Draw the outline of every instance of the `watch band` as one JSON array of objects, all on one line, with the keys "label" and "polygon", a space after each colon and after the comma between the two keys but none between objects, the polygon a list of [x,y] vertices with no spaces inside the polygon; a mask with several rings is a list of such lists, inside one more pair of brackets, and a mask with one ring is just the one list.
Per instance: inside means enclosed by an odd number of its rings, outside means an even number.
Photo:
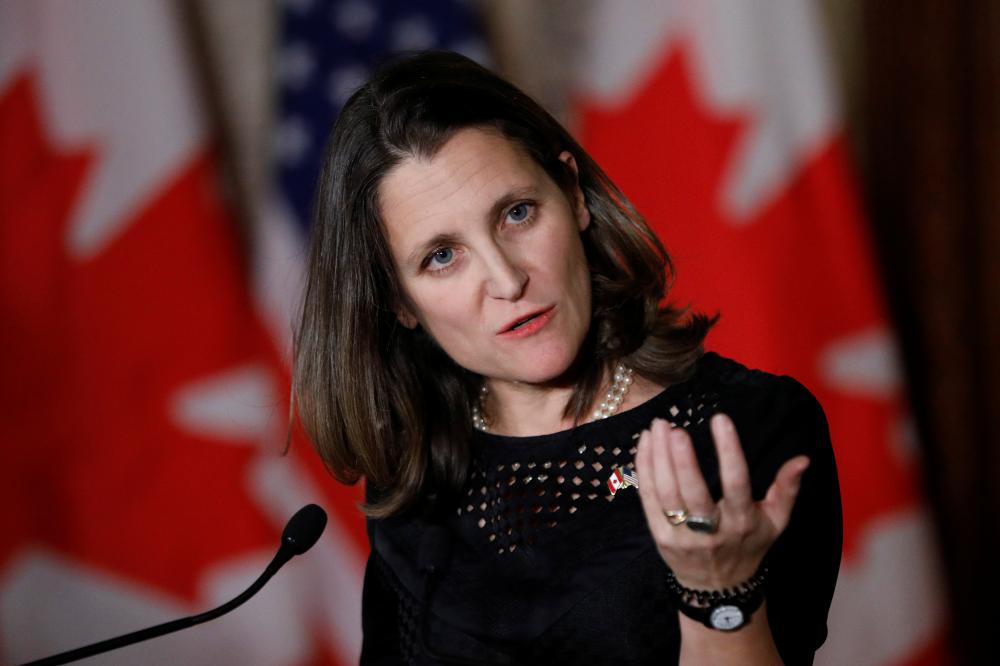
[{"label": "watch band", "polygon": [[667,582],[671,597],[680,612],[710,628],[723,631],[734,631],[749,623],[751,615],[761,606],[764,600],[764,584],[768,568],[763,564],[751,579],[733,588],[718,591],[698,590],[687,588],[680,584],[673,572],[668,569]]}]

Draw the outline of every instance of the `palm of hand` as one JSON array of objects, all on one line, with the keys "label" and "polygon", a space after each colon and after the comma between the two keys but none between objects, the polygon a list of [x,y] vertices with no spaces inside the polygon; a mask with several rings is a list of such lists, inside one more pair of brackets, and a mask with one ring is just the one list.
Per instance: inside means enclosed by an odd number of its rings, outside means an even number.
[{"label": "palm of hand", "polygon": [[[762,502],[753,502],[748,467],[734,426],[729,416],[718,414],[711,419],[711,429],[718,456],[723,498],[717,503],[713,501],[698,465],[690,437],[682,428],[672,429],[666,421],[657,418],[640,436],[636,460],[640,495],[647,522],[662,557],[682,585],[699,589],[718,590],[735,587],[753,576],[770,547],[787,525],[800,485],[802,475],[810,462],[806,456],[798,456],[784,463]],[[713,533],[700,532],[672,523],[665,514],[682,510],[689,516],[715,518],[718,529]]]}]

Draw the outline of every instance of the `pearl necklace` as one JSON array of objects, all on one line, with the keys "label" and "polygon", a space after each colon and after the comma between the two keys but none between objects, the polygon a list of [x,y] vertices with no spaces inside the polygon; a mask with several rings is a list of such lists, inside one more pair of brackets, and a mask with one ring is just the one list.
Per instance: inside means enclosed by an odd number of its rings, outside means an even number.
[{"label": "pearl necklace", "polygon": [[[615,413],[622,403],[633,381],[633,370],[622,363],[618,363],[615,369],[612,383],[599,406],[595,409],[591,415],[590,421],[595,421],[607,418]],[[485,413],[484,403],[488,390],[485,382],[480,391],[478,398],[472,405],[472,423],[475,428],[487,433],[489,429]]]}]

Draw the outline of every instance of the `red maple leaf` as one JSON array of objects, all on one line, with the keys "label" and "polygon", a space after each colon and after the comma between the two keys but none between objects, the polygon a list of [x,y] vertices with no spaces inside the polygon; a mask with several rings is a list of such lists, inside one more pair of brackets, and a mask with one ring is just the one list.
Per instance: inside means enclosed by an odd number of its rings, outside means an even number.
[{"label": "red maple leaf", "polygon": [[650,77],[616,107],[584,100],[581,116],[581,140],[652,225],[674,258],[678,275],[670,300],[723,316],[709,338],[709,347],[752,366],[795,376],[813,391],[827,412],[840,471],[845,515],[845,553],[849,558],[861,539],[860,529],[874,517],[916,502],[915,470],[886,445],[900,412],[900,398],[873,398],[842,391],[819,375],[819,357],[834,341],[887,324],[858,206],[847,172],[843,141],[835,139],[817,153],[806,157],[789,185],[745,220],[735,220],[721,207],[721,188],[734,153],[752,119],[749,114],[719,117],[702,102],[689,73],[684,46],[666,50]]},{"label": "red maple leaf", "polygon": [[[283,398],[273,409],[279,417],[287,414],[288,374],[255,312],[229,218],[217,196],[211,154],[198,155],[126,222],[120,235],[92,259],[78,259],[68,250],[68,223],[99,150],[64,151],[51,144],[43,131],[32,76],[24,74],[0,94],[0,317],[0,377],[4,458],[0,473],[3,539],[0,543],[0,569],[21,549],[37,545],[191,602],[197,602],[197,584],[206,567],[242,554],[277,548],[278,530],[248,495],[248,466],[260,456],[280,454],[253,441],[217,442],[179,427],[171,413],[172,400],[187,386],[247,365],[267,369]],[[332,506],[350,519],[355,545],[365,543],[363,525],[352,504],[359,494],[330,483],[313,453],[301,445],[292,448],[328,491]]]}]

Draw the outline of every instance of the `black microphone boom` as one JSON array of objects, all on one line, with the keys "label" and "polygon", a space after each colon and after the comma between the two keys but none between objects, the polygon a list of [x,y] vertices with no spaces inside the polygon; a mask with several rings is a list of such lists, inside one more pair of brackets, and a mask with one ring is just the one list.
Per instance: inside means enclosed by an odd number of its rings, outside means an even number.
[{"label": "black microphone boom", "polygon": [[279,550],[260,577],[240,595],[215,609],[196,615],[175,620],[24,664],[23,666],[52,666],[68,663],[190,627],[216,618],[238,607],[259,591],[268,580],[293,556],[303,554],[316,543],[326,526],[327,516],[322,508],[314,504],[309,504],[294,514],[283,531]]}]

